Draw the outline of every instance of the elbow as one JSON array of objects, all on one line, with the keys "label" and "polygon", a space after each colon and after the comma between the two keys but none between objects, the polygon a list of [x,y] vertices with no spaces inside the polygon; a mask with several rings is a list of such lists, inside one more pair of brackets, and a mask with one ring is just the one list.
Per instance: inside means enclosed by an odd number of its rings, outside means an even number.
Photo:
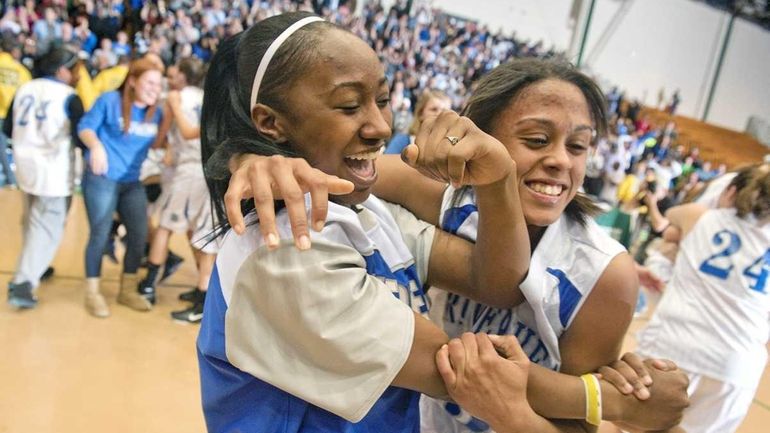
[{"label": "elbow", "polygon": [[513,308],[521,304],[525,299],[518,286],[518,284],[514,285],[500,285],[486,284],[475,289],[474,292],[479,294],[477,301],[481,302],[486,305],[494,308],[503,309],[508,309]]}]

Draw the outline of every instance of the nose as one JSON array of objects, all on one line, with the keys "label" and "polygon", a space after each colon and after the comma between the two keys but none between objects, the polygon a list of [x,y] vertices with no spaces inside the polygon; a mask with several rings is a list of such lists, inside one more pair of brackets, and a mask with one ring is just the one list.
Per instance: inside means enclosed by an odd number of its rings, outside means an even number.
[{"label": "nose", "polygon": [[560,142],[548,147],[548,151],[544,161],[546,167],[554,170],[563,171],[570,170],[573,164],[571,156],[567,147],[567,143],[563,142]]},{"label": "nose", "polygon": [[377,142],[388,139],[391,135],[391,130],[392,114],[389,107],[381,108],[375,102],[368,104],[365,119],[360,131],[361,138],[368,140],[376,140]]}]

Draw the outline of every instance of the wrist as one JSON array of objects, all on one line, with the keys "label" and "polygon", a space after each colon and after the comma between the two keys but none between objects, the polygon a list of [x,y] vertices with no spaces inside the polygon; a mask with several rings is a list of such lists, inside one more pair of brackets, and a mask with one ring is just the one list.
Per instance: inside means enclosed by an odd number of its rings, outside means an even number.
[{"label": "wrist", "polygon": [[489,421],[491,429],[498,433],[519,432],[542,431],[540,427],[545,418],[540,417],[526,402],[521,405],[511,405],[501,417]]},{"label": "wrist", "polygon": [[501,178],[493,182],[487,184],[474,186],[477,195],[488,195],[499,198],[503,194],[509,194],[511,190],[516,191],[518,186],[515,184],[516,178],[514,171],[509,171]]},{"label": "wrist", "polygon": [[602,393],[603,419],[607,421],[622,421],[623,404],[624,396],[611,384],[603,380],[600,380],[600,385]]}]

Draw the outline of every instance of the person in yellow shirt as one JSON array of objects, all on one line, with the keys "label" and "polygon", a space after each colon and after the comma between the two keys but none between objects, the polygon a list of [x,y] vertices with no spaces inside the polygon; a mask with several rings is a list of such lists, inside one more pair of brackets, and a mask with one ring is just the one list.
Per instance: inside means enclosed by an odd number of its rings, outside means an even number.
[{"label": "person in yellow shirt", "polygon": [[82,64],[80,73],[82,77],[77,86],[76,91],[83,103],[85,109],[88,111],[99,96],[104,93],[118,89],[125,80],[128,72],[128,66],[130,59],[126,56],[121,56],[117,65],[101,71],[92,79]]},{"label": "person in yellow shirt", "polygon": [[[30,72],[11,54],[17,48],[17,44],[12,36],[4,36],[0,42],[0,65],[0,131],[18,87],[32,79]],[[4,175],[4,180],[7,185],[15,185],[15,177],[11,169],[7,156],[8,137],[0,132],[0,166]]]},{"label": "person in yellow shirt", "polygon": [[128,73],[129,59],[127,56],[121,56],[118,61],[118,64],[112,67],[105,69],[98,73],[93,80],[93,84],[100,94],[110,91],[118,89],[125,80]]}]

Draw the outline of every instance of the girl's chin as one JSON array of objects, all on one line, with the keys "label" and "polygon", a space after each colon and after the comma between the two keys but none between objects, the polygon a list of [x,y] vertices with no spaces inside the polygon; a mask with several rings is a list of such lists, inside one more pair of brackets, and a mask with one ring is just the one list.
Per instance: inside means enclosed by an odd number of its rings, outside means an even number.
[{"label": "girl's chin", "polygon": [[340,205],[347,206],[352,206],[360,204],[367,200],[371,194],[371,190],[372,189],[368,188],[364,190],[356,190],[349,194],[341,195],[330,195],[329,200]]}]

